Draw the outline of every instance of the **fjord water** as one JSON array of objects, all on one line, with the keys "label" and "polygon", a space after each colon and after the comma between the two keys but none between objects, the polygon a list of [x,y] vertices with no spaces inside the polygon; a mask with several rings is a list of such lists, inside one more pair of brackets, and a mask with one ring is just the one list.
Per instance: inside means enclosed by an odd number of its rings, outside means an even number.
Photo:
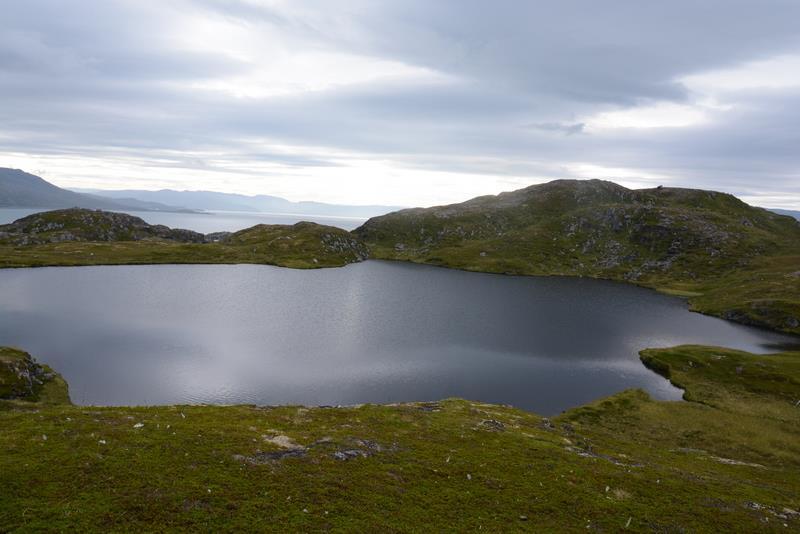
[{"label": "fjord water", "polygon": [[431,400],[454,396],[511,405],[550,415],[627,388],[640,387],[661,399],[680,399],[680,391],[639,363],[639,349],[690,343],[721,345],[760,353],[794,339],[689,312],[682,300],[624,284],[586,279],[514,277],[464,272],[409,264],[370,261],[338,269],[296,270],[257,265],[129,266],[0,270],[0,345],[21,346],[64,375],[70,386],[71,397],[77,404],[118,405],[191,403],[334,404]]}]

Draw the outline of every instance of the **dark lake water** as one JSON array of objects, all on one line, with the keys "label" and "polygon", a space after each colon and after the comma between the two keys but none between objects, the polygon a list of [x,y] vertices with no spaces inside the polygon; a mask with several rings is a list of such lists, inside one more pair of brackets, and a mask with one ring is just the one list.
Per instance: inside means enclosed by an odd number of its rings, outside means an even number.
[{"label": "dark lake water", "polygon": [[640,363],[637,353],[641,348],[691,343],[715,344],[763,353],[795,339],[688,312],[682,300],[624,284],[586,279],[513,277],[463,272],[408,264],[370,261],[342,268],[306,271],[251,265],[189,266],[130,266],[0,270],[0,345],[21,346],[63,374],[69,383],[73,401],[80,404],[125,405],[181,403],[340,404],[441,399],[452,396],[513,405],[547,415],[632,387],[642,387],[661,399],[679,399],[680,392]]}]

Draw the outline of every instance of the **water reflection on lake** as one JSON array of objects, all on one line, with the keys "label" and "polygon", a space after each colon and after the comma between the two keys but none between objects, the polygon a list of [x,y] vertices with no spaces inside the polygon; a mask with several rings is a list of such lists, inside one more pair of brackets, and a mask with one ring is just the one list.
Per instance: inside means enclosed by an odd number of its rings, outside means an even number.
[{"label": "water reflection on lake", "polygon": [[473,273],[407,264],[371,261],[343,268],[305,271],[254,265],[132,266],[0,270],[0,345],[21,346],[66,376],[75,403],[110,405],[187,403],[338,404],[442,399],[453,396],[516,406],[548,415],[625,389],[639,386],[659,398],[678,399],[681,393],[640,363],[637,353],[642,348],[694,343],[719,345],[759,352],[796,339],[688,312],[683,300],[625,284],[585,279],[513,277]]}]

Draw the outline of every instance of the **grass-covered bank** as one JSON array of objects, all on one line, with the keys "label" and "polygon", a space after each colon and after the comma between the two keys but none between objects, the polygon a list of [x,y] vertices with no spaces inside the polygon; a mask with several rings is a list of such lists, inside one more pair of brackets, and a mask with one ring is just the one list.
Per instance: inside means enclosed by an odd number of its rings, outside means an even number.
[{"label": "grass-covered bank", "polygon": [[459,400],[386,406],[368,405],[347,408],[170,406],[141,408],[98,408],[20,400],[0,401],[0,527],[4,530],[186,530],[363,531],[386,532],[464,530],[651,531],[791,531],[800,528],[800,401],[800,353],[760,356],[710,347],[681,347],[642,353],[644,362],[686,389],[687,403],[654,402],[641,391],[627,391],[549,420],[513,408]]},{"label": "grass-covered bank", "polygon": [[222,264],[245,263],[267,264],[295,268],[337,267],[364,260],[368,255],[366,247],[354,236],[342,229],[304,221],[293,225],[258,225],[233,233],[223,232],[205,235],[190,231],[147,224],[141,219],[127,214],[79,209],[68,209],[34,214],[0,227],[0,267],[22,267],[145,264]]}]

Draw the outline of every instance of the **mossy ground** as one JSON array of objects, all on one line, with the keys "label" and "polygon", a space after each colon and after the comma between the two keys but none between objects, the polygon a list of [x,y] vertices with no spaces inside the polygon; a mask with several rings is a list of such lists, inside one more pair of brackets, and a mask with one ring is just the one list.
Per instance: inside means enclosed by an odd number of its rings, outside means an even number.
[{"label": "mossy ground", "polygon": [[[172,406],[139,408],[104,408],[0,402],[0,526],[5,530],[128,531],[132,530],[429,532],[434,531],[685,531],[786,532],[800,528],[800,448],[800,353],[760,356],[710,347],[680,347],[642,353],[646,363],[685,388],[690,402],[659,402],[634,389],[566,413],[552,421],[513,408],[458,400],[385,406],[369,405],[345,408]],[[280,459],[270,458],[294,443],[308,448]],[[336,459],[351,450],[349,460]]]}]

